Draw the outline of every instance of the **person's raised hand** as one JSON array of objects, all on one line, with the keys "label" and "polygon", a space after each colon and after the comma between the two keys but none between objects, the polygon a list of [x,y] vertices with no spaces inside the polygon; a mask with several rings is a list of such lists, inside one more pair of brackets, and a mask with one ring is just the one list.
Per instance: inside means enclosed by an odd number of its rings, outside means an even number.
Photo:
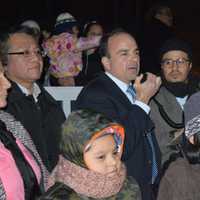
[{"label": "person's raised hand", "polygon": [[143,74],[142,74],[135,78],[134,86],[136,90],[136,99],[145,103],[148,104],[150,99],[154,96],[159,89],[159,88],[161,84],[161,78],[151,73],[147,73],[147,77],[145,81],[143,82],[141,82],[142,78],[143,78]]}]

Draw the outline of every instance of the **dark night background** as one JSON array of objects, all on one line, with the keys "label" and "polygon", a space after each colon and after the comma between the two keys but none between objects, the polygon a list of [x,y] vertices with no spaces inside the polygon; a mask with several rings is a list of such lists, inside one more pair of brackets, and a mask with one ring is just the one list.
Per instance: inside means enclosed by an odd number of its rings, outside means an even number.
[{"label": "dark night background", "polygon": [[[107,28],[111,29],[115,26],[121,26],[131,31],[134,30],[138,30],[142,23],[143,17],[146,11],[152,3],[157,2],[156,0],[31,0],[6,0],[1,4],[0,21],[0,29],[23,21],[27,19],[32,19],[38,21],[42,28],[51,29],[55,22],[56,16],[62,12],[69,12],[81,23],[82,23],[89,19],[99,19]],[[166,1],[172,9],[175,16],[175,28],[178,35],[191,43],[194,51],[194,56],[193,65],[197,71],[200,71],[200,24],[199,26],[200,18],[200,0],[166,0]]]}]

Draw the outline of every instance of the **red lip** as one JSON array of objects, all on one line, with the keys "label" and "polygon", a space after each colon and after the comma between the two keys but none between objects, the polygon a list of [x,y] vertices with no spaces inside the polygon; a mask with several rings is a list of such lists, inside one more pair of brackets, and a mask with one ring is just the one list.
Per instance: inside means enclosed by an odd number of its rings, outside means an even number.
[{"label": "red lip", "polygon": [[136,67],[128,67],[128,69],[135,70],[139,69]]},{"label": "red lip", "polygon": [[134,69],[138,69],[139,66],[136,64],[131,64],[127,66],[129,67],[128,68]]}]

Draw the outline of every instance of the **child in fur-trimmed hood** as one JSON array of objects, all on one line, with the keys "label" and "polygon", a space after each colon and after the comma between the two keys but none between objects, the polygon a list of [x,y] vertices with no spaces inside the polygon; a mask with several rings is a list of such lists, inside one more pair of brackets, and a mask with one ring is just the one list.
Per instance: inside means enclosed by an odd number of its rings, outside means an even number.
[{"label": "child in fur-trimmed hood", "polygon": [[46,193],[45,197],[40,199],[63,199],[63,198],[72,200],[75,199],[98,199],[137,200],[141,199],[139,187],[135,180],[126,178],[126,170],[124,165],[121,161],[121,156],[123,151],[124,139],[124,128],[119,124],[104,117],[102,114],[87,110],[81,110],[71,113],[66,121],[63,125],[62,134],[62,140],[60,147],[61,153],[59,161],[56,167],[50,177],[49,184],[50,189]]}]

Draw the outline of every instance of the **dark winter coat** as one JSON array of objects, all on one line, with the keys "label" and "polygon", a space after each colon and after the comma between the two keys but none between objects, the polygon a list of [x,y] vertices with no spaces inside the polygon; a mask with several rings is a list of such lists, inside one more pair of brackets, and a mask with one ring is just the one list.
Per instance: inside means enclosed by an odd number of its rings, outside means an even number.
[{"label": "dark winter coat", "polygon": [[200,198],[200,191],[200,165],[198,164],[193,165],[189,163],[186,159],[182,158],[178,158],[176,161],[172,162],[161,181],[159,190],[158,195],[158,199],[156,200],[199,200]]},{"label": "dark winter coat", "polygon": [[60,136],[60,131],[62,123],[65,121],[65,116],[60,105],[56,102],[53,98],[44,88],[40,87],[41,91],[38,97],[38,103],[35,102],[32,96],[26,96],[17,85],[16,83],[12,82],[12,86],[10,91],[8,95],[8,103],[5,111],[12,114],[16,119],[22,123],[22,124],[30,134],[37,149],[47,169],[50,171],[53,169],[57,162],[59,153],[58,147]]},{"label": "dark winter coat", "polygon": [[[39,200],[65,200],[63,199],[70,200],[94,200],[94,198],[92,198],[77,194],[77,193],[70,188],[65,185],[61,183],[58,183],[48,190],[48,193],[47,193],[40,198]],[[129,179],[126,179],[124,183],[124,185],[120,192],[116,195],[111,197],[97,200],[141,200],[140,190],[139,189],[137,184],[134,179],[133,179],[129,177]]]}]

